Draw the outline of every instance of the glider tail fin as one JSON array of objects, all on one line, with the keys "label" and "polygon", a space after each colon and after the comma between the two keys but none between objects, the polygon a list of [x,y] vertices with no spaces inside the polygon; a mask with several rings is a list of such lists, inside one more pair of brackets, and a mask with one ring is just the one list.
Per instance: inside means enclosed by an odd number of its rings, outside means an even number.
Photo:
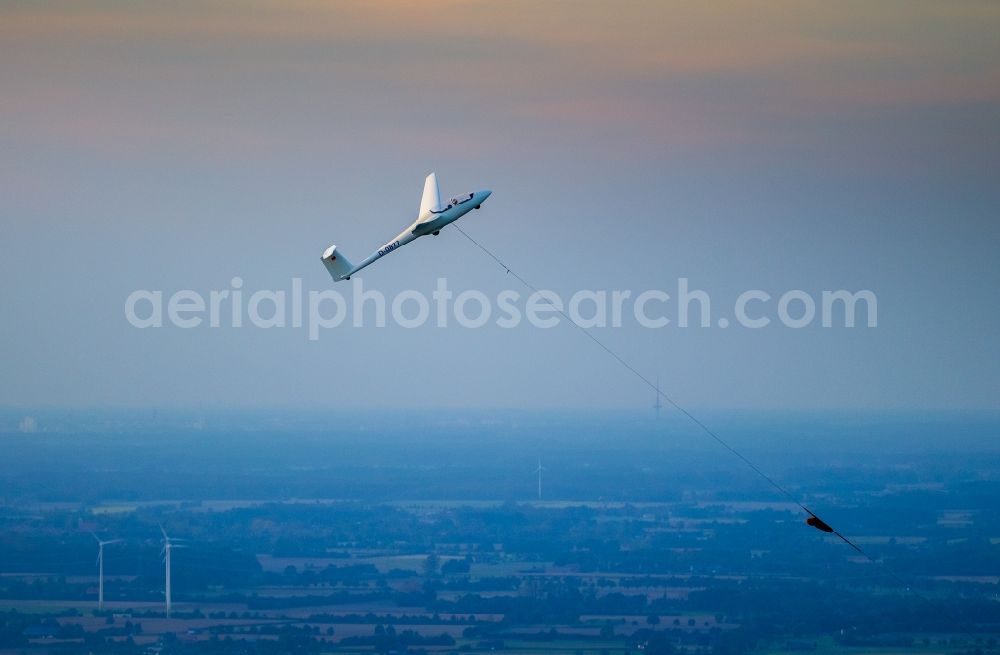
[{"label": "glider tail fin", "polygon": [[322,254],[322,259],[324,264],[334,281],[339,281],[348,278],[354,268],[353,264],[338,250],[336,245],[332,245]]},{"label": "glider tail fin", "polygon": [[432,210],[437,210],[441,207],[439,189],[435,172],[431,173],[425,180],[423,192],[419,210],[418,217],[422,217]]}]

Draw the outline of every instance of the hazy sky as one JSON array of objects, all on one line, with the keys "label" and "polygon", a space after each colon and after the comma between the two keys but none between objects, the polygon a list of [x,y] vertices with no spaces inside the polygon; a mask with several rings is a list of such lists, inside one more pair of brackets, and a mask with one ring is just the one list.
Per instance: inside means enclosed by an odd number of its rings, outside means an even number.
[{"label": "hazy sky", "polygon": [[[878,299],[878,328],[641,328],[633,323],[596,333],[684,404],[694,407],[993,407],[1000,405],[1000,308],[1000,5],[994,2],[799,2],[724,3],[456,2],[415,3],[5,2],[0,9],[0,404],[10,406],[151,405],[365,407],[410,406],[649,407],[652,395],[574,328],[336,328],[312,343],[302,329],[134,329],[124,318],[125,297],[134,289],[224,289],[239,275],[248,289],[288,289],[294,276],[309,290],[332,286],[318,255],[333,242],[358,260],[413,219],[425,174],[436,170],[445,194],[489,187],[495,195],[461,224],[533,283],[569,295],[580,289],[675,290],[679,276],[711,294],[715,315],[725,315],[739,293],[871,289]],[[440,276],[455,290],[524,289],[452,229],[408,246],[360,275],[367,289],[431,291]]]}]

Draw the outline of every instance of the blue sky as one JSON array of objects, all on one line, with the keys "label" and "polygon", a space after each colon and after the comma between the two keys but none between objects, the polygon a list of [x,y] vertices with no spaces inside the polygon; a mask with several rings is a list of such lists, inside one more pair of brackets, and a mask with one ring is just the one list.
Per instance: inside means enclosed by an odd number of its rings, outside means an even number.
[{"label": "blue sky", "polygon": [[[123,318],[124,299],[134,288],[218,290],[240,275],[249,289],[286,289],[294,276],[314,290],[330,286],[317,255],[332,241],[358,259],[413,219],[424,174],[436,170],[444,193],[490,187],[495,195],[462,225],[536,285],[557,290],[674,288],[683,276],[723,308],[743,290],[872,289],[879,299],[879,327],[872,329],[607,329],[599,335],[686,405],[698,407],[996,408],[1000,389],[997,303],[1000,190],[1000,6],[986,2],[784,3],[539,3],[450,1],[422,3],[165,3],[6,3],[0,11],[0,244],[2,403],[11,407],[148,405],[374,407],[438,404],[449,406],[645,407],[650,394],[573,329],[343,328],[312,343],[296,330],[135,330]],[[438,278],[492,295],[515,284],[454,231],[421,240],[368,270],[363,283],[391,295],[409,288],[430,292]]]}]

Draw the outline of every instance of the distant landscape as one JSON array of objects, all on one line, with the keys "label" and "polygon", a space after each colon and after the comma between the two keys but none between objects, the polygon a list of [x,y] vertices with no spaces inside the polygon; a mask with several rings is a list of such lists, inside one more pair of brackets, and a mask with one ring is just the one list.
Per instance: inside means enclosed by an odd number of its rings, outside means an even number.
[{"label": "distant landscape", "polygon": [[[1000,417],[991,413],[943,414],[713,412],[705,419],[817,513],[858,544],[875,563],[832,536],[805,525],[803,513],[734,458],[669,412],[424,412],[415,417],[398,414],[130,410],[98,412],[3,412],[0,423],[0,651],[7,653],[306,653],[546,653],[604,655],[632,653],[991,653],[1000,634],[1000,451],[995,446]],[[185,547],[172,551],[173,613],[165,613],[161,527]],[[105,608],[97,609],[97,540],[124,540],[105,547]]]}]

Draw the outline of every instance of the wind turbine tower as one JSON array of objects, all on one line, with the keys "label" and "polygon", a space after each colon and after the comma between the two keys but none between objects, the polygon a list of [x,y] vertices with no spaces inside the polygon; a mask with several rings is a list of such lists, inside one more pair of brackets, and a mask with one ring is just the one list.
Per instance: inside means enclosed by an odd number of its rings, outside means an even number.
[{"label": "wind turbine tower", "polygon": [[99,568],[99,590],[98,609],[103,612],[104,606],[104,546],[111,544],[123,542],[122,539],[103,541],[95,534],[92,534],[99,545],[99,550],[97,559],[97,563]]},{"label": "wind turbine tower", "polygon": [[163,548],[160,555],[164,558],[165,566],[165,608],[167,617],[170,616],[172,607],[171,586],[171,553],[173,548],[182,548],[187,546],[175,542],[183,540],[169,537],[162,526],[159,527],[163,536]]},{"label": "wind turbine tower", "polygon": [[538,488],[538,499],[541,500],[542,496],[542,472],[545,470],[539,458],[537,467],[534,472],[537,474]]}]

